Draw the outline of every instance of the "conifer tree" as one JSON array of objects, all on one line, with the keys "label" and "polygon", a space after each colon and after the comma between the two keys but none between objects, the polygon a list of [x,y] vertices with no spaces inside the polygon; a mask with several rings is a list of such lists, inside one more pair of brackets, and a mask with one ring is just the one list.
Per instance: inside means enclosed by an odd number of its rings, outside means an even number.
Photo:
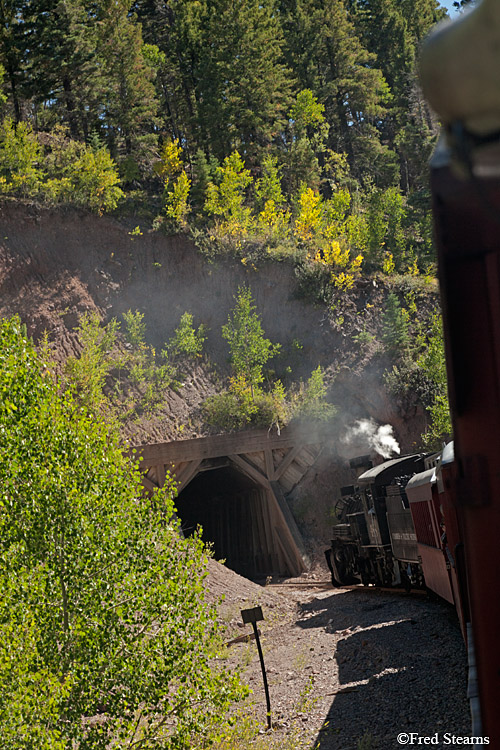
[{"label": "conifer tree", "polygon": [[263,366],[279,352],[280,344],[274,344],[265,337],[260,320],[260,316],[256,313],[250,288],[242,286],[235,297],[236,303],[235,307],[228,318],[228,322],[222,328],[222,334],[229,344],[231,355],[231,362],[236,375],[244,378],[251,389],[251,394],[253,399],[255,390],[263,380]]},{"label": "conifer tree", "polygon": [[98,52],[102,71],[97,84],[100,103],[100,116],[104,126],[104,130],[112,155],[116,156],[120,151],[128,155],[137,150],[141,140],[147,132],[151,132],[158,105],[153,81],[155,73],[144,54],[141,28],[129,14],[130,0],[102,0],[102,19],[99,25]]},{"label": "conifer tree", "polygon": [[206,13],[201,35],[202,43],[200,58],[199,83],[200,92],[199,115],[203,120],[213,153],[219,158],[226,156],[235,148],[251,162],[255,161],[257,153],[277,136],[284,124],[290,99],[290,76],[281,60],[282,35],[276,12],[274,0],[238,0],[207,0]]},{"label": "conifer tree", "polygon": [[24,47],[23,51],[26,74],[26,79],[23,89],[24,96],[34,102],[37,119],[41,118],[40,125],[50,124],[50,113],[68,125],[72,137],[88,137],[90,130],[88,121],[89,97],[93,87],[93,77],[96,67],[96,50],[95,17],[92,9],[86,8],[82,0],[71,0],[61,3],[51,0],[32,0],[22,6],[24,34]]},{"label": "conifer tree", "polygon": [[22,15],[19,11],[19,5],[13,0],[1,0],[0,5],[0,59],[5,71],[9,95],[14,117],[16,123],[21,120],[21,90],[24,80],[25,57],[23,56],[26,52],[23,40],[23,22]]},{"label": "conifer tree", "polygon": [[303,86],[311,89],[325,108],[325,118],[330,127],[327,145],[337,153],[347,153],[352,174],[360,180],[369,176],[379,185],[393,184],[397,176],[397,165],[395,156],[381,142],[377,128],[378,123],[385,113],[386,105],[390,98],[390,90],[381,72],[375,65],[375,56],[363,47],[343,0],[332,0],[327,4],[318,0],[283,0],[281,4],[287,40],[286,57],[289,64]]},{"label": "conifer tree", "polygon": [[408,316],[405,310],[401,308],[399,301],[395,293],[391,292],[388,296],[382,323],[382,340],[389,355],[395,357],[402,355],[405,348],[409,343],[408,322]]}]

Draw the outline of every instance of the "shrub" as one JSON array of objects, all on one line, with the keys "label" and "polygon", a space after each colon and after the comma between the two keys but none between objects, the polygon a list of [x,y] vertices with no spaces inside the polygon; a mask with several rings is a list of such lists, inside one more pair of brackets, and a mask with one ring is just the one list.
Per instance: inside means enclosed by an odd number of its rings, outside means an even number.
[{"label": "shrub", "polygon": [[19,123],[15,128],[13,121],[9,118],[5,118],[0,128],[0,192],[26,196],[35,196],[40,191],[44,176],[40,163],[42,159],[42,149],[36,137],[27,123]]},{"label": "shrub", "polygon": [[285,391],[280,381],[275,382],[271,391],[266,393],[259,388],[251,389],[247,381],[242,376],[231,379],[229,389],[206,400],[203,405],[204,414],[208,423],[215,427],[226,430],[236,430],[249,425],[267,427],[274,425],[279,427],[288,423],[290,416],[290,406],[287,401]]},{"label": "shrub", "polygon": [[231,236],[241,235],[251,228],[251,209],[244,205],[245,195],[245,190],[252,182],[250,170],[245,169],[243,160],[239,153],[236,151],[225,158],[223,166],[216,169],[220,183],[208,182],[206,193],[205,210],[209,215],[220,217],[221,223],[220,230]]},{"label": "shrub", "polygon": [[249,385],[253,396],[254,389],[263,381],[263,366],[278,353],[281,348],[279,344],[274,344],[265,337],[259,317],[255,310],[250,288],[246,287],[240,287],[235,297],[236,303],[235,307],[229,316],[227,324],[222,327],[222,335],[228,341],[230,349],[232,366],[237,376],[242,376]]},{"label": "shrub", "polygon": [[301,386],[298,392],[295,396],[293,406],[293,413],[294,417],[311,419],[325,421],[331,418],[335,415],[337,410],[335,406],[326,401],[327,388],[324,382],[324,376],[321,366],[318,366],[312,373],[306,384]]},{"label": "shrub", "polygon": [[11,119],[6,118],[0,128],[0,192],[26,196],[37,196],[50,203],[65,201],[87,207],[101,214],[106,211],[114,210],[124,194],[119,185],[120,180],[116,166],[109,153],[105,148],[94,149],[69,139],[64,128],[58,127],[45,140],[47,144],[45,149],[27,124],[19,122],[15,128]]},{"label": "shrub", "polygon": [[181,317],[180,323],[179,327],[175,330],[174,336],[169,344],[168,349],[174,354],[183,354],[189,357],[197,357],[201,356],[205,339],[205,327],[201,324],[196,331],[193,325],[193,315],[186,311]]},{"label": "shrub", "polygon": [[322,218],[321,195],[305,185],[299,196],[298,209],[298,214],[295,223],[295,233],[300,240],[307,244],[311,244],[320,232],[322,225]]},{"label": "shrub", "polygon": [[106,149],[100,149],[96,151],[87,148],[74,163],[68,175],[70,183],[65,194],[66,198],[80,205],[87,206],[101,214],[106,211],[114,210],[124,194],[119,185],[120,180],[116,166],[109,153]]},{"label": "shrub", "polygon": [[186,172],[183,170],[171,189],[166,193],[165,202],[165,215],[172,225],[177,230],[187,228],[187,219],[189,212],[188,200],[191,183],[187,176]]},{"label": "shrub", "polygon": [[4,747],[34,747],[48,750],[77,747],[83,750],[141,745],[176,750],[210,745],[232,700],[244,694],[235,675],[209,666],[214,647],[215,613],[205,601],[202,582],[204,566],[201,542],[178,538],[173,520],[172,484],[145,498],[139,475],[114,434],[101,422],[94,422],[68,392],[62,394],[49,363],[41,360],[23,333],[18,319],[0,322],[0,569],[0,706]]},{"label": "shrub", "polygon": [[128,343],[137,348],[139,348],[145,344],[146,325],[144,321],[144,312],[129,310],[123,314],[125,325],[125,337]]},{"label": "shrub", "polygon": [[102,327],[100,319],[96,312],[83,314],[77,329],[78,336],[82,349],[79,357],[68,357],[65,370],[72,380],[82,401],[89,409],[96,410],[100,408],[104,401],[103,387],[107,376],[114,365],[114,361],[110,356],[119,326],[118,322],[114,318],[107,327]]}]

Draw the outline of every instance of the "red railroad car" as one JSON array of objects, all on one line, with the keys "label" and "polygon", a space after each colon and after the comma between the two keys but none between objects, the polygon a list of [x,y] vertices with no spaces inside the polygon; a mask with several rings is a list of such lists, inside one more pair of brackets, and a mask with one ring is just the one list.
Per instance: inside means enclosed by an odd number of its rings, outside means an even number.
[{"label": "red railroad car", "polygon": [[486,176],[477,174],[467,180],[457,177],[446,159],[437,154],[432,173],[432,186],[445,336],[449,391],[455,441],[455,460],[447,478],[451,506],[457,517],[457,528],[464,543],[467,593],[462,602],[467,605],[471,623],[469,645],[474,646],[481,708],[482,734],[491,738],[492,747],[500,747],[500,723],[498,707],[500,698],[500,597],[499,592],[500,482],[500,163]]},{"label": "red railroad car", "polygon": [[454,605],[454,598],[449,570],[450,566],[446,548],[446,535],[444,519],[439,497],[436,468],[434,467],[412,477],[406,487],[406,493],[408,498],[417,540],[417,548],[427,588]]}]

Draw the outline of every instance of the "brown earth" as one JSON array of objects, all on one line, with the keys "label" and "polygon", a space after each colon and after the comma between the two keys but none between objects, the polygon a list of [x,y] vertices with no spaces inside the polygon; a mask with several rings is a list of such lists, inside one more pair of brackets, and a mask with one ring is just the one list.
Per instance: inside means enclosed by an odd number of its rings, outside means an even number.
[{"label": "brown earth", "polygon": [[[339,294],[333,312],[327,305],[300,299],[296,268],[289,262],[264,262],[257,268],[243,258],[220,257],[215,261],[207,260],[186,236],[167,237],[156,232],[133,233],[137,220],[126,222],[73,209],[52,209],[5,200],[0,206],[0,315],[19,314],[36,341],[46,330],[54,357],[62,363],[81,349],[74,329],[83,311],[96,311],[106,322],[130,309],[144,312],[149,344],[160,349],[172,335],[184,311],[192,312],[196,326],[202,323],[208,328],[205,358],[183,372],[177,387],[168,389],[160,404],[153,409],[144,409],[125,421],[124,434],[132,444],[193,437],[207,433],[200,409],[203,400],[220,389],[227,372],[227,349],[220,332],[234,303],[234,297],[240,285],[249,283],[265,331],[271,340],[282,344],[282,352],[275,364],[276,375],[289,384],[291,368],[294,379],[305,379],[320,363],[329,384],[329,399],[339,406],[341,414],[329,445],[289,499],[301,525],[308,535],[327,542],[330,510],[335,488],[353,481],[347,462],[337,455],[338,425],[371,416],[379,423],[391,423],[403,452],[410,452],[426,426],[425,412],[417,403],[397,404],[389,399],[382,383],[382,374],[388,363],[375,350],[375,344],[359,345],[354,337],[362,331],[377,334],[387,290],[381,280],[362,280],[352,292]],[[426,304],[436,304],[435,293],[430,289]]]},{"label": "brown earth", "polygon": [[[463,737],[470,733],[469,707],[466,698],[466,654],[455,612],[445,604],[433,601],[418,592],[408,595],[360,587],[333,589],[320,562],[304,577],[262,587],[251,583],[212,561],[209,579],[210,590],[226,596],[220,611],[228,645],[221,658],[225,664],[242,671],[243,680],[253,691],[242,712],[255,716],[262,725],[259,748],[342,750],[388,750],[399,747],[396,737],[401,732],[415,732],[428,737],[447,732]],[[270,694],[273,731],[266,732],[266,706],[260,666],[255,641],[237,642],[235,637],[252,633],[252,625],[242,625],[240,609],[261,605],[265,619],[259,625]]]}]

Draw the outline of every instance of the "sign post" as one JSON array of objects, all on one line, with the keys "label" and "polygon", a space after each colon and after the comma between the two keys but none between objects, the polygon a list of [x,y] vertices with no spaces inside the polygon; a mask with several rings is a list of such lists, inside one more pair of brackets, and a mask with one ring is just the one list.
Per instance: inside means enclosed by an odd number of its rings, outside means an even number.
[{"label": "sign post", "polygon": [[261,666],[267,707],[267,726],[269,730],[272,728],[271,721],[271,708],[268,684],[263,655],[257,625],[258,621],[264,620],[262,608],[259,606],[251,609],[241,610],[242,619],[244,624],[251,623],[253,627],[256,642]]}]

